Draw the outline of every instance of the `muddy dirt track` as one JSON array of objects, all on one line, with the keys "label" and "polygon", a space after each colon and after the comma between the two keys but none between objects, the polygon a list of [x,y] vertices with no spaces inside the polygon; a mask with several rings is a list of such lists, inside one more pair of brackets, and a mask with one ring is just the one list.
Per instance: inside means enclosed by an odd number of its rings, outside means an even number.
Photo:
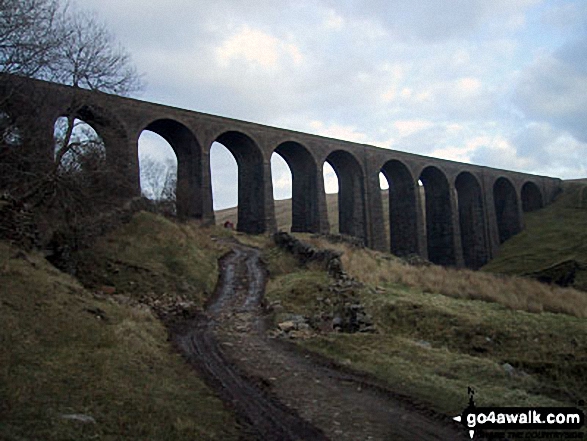
[{"label": "muddy dirt track", "polygon": [[268,338],[265,334],[261,303],[264,292],[266,274],[257,249],[234,244],[233,251],[220,261],[221,272],[214,297],[204,315],[175,328],[173,339],[185,356],[213,385],[222,399],[235,410],[244,428],[243,439],[274,440],[443,440],[466,439],[461,428],[422,409],[417,409],[386,390],[351,372],[344,372],[282,342]]}]

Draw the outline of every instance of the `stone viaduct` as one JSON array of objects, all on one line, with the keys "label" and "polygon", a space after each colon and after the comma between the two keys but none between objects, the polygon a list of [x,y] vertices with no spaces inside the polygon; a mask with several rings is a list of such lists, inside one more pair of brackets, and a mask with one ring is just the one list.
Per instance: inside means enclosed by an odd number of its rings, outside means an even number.
[{"label": "stone viaduct", "polygon": [[[323,176],[323,165],[327,160],[336,172],[339,182],[339,232],[360,238],[371,248],[390,251],[397,255],[417,254],[437,264],[478,268],[494,256],[500,244],[523,229],[524,213],[540,208],[549,203],[560,190],[560,179],[533,175],[438,159],[261,125],[103,93],[93,92],[47,82],[5,76],[0,78],[1,108],[19,128],[24,139],[31,133],[30,143],[52,161],[54,124],[58,117],[72,114],[90,124],[103,139],[108,163],[124,169],[129,196],[140,195],[138,152],[138,138],[144,130],[155,132],[167,140],[175,152],[178,161],[177,212],[182,218],[214,219],[209,152],[214,141],[223,144],[234,156],[238,165],[238,231],[256,234],[276,230],[270,161],[272,153],[278,153],[288,164],[292,174],[292,232],[329,232]],[[379,180],[380,171],[389,181],[389,232],[385,233],[382,197]]]}]

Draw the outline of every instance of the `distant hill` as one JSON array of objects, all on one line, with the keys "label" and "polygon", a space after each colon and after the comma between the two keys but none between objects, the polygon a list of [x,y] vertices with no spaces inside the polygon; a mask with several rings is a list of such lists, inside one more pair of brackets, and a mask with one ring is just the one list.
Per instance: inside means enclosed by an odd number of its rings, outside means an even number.
[{"label": "distant hill", "polygon": [[564,184],[564,190],[552,204],[540,210],[525,215],[525,230],[501,245],[498,256],[488,263],[482,270],[513,275],[528,275],[547,282],[561,282],[582,290],[587,290],[587,179],[567,181]]},{"label": "distant hill", "polygon": [[[291,199],[275,200],[275,214],[278,229],[290,232],[291,226]],[[326,194],[326,199],[331,233],[339,233],[338,212],[338,193]],[[237,207],[234,207],[226,209],[215,211],[216,225],[222,225],[227,219],[236,224],[238,220],[237,211]],[[384,190],[382,194],[383,212],[387,213],[389,204],[388,191]],[[388,217],[384,215],[385,223],[385,230],[387,235],[388,227]]]},{"label": "distant hill", "polygon": [[[525,215],[526,228],[519,234],[504,243],[499,250],[499,255],[484,267],[485,271],[515,275],[528,275],[547,282],[561,282],[587,291],[587,179],[564,181],[565,190],[555,202],[543,209]],[[291,225],[291,199],[275,201],[275,211],[278,228],[289,232]],[[338,233],[338,194],[327,194],[328,215],[332,233]],[[237,223],[237,207],[216,211],[216,223],[221,224],[227,220]],[[382,198],[384,214],[388,212],[388,191],[382,191]],[[388,217],[384,215],[386,235],[388,233]]]}]

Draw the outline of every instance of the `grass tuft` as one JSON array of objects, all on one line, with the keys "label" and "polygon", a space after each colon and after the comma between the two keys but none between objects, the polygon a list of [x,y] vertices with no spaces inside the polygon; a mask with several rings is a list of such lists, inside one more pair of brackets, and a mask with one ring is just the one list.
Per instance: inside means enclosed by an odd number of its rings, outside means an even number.
[{"label": "grass tuft", "polygon": [[[73,278],[60,272],[35,253],[24,253],[0,241],[0,396],[0,439],[86,440],[93,439],[157,440],[238,439],[238,427],[234,417],[168,343],[166,330],[147,307],[118,304],[113,297],[94,295]],[[200,286],[194,281],[198,273],[213,272],[208,262],[216,257],[206,249],[215,249],[215,245],[190,226],[177,226],[152,215],[141,214],[126,228],[109,236],[101,244],[97,270],[104,270],[108,262],[125,262],[120,268],[146,268],[166,278],[176,274],[178,262],[197,262],[204,268],[190,269],[185,279],[204,289],[212,283],[208,273]],[[129,280],[141,280],[119,274],[108,276],[121,292]],[[96,423],[84,423],[62,417],[70,414],[80,414],[92,417]],[[177,245],[175,253],[170,247],[170,243]],[[146,278],[146,286],[151,287],[150,279]]]}]

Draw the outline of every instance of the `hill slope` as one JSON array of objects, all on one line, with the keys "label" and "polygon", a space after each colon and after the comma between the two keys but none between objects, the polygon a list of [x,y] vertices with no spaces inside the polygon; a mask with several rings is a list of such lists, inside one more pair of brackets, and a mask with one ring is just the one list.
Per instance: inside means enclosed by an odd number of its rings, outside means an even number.
[{"label": "hill slope", "polygon": [[[170,347],[165,329],[153,313],[181,303],[197,310],[207,301],[217,277],[217,258],[227,250],[210,238],[228,231],[203,229],[193,224],[178,224],[149,213],[138,213],[130,223],[100,239],[92,248],[81,253],[77,280],[54,269],[39,253],[26,253],[0,241],[0,376],[0,439],[237,439],[239,428],[234,416]],[[355,369],[368,372],[410,398],[449,416],[466,405],[466,387],[472,386],[479,390],[482,405],[572,405],[585,396],[587,299],[583,293],[570,290],[559,291],[523,280],[434,267],[413,268],[387,254],[326,243],[309,235],[300,235],[322,247],[340,247],[344,269],[364,285],[344,293],[358,300],[373,319],[379,333],[335,333],[322,318],[333,312],[340,293],[323,271],[297,263],[270,244],[267,237],[236,236],[265,249],[271,277],[266,297],[276,309],[275,322],[296,314],[321,325],[299,344]],[[576,260],[579,266],[574,282],[580,285],[584,279],[587,189],[573,184],[552,206],[526,216],[527,230],[504,245],[499,258],[489,264],[488,270],[529,274],[562,261]],[[288,216],[287,200],[277,214],[282,219]],[[80,422],[80,415],[93,418],[89,423]]]},{"label": "hill slope", "polygon": [[[513,275],[526,275],[548,282],[558,282],[562,279],[564,286],[571,286],[587,291],[587,181],[583,180],[565,181],[565,189],[556,201],[543,209],[524,215],[525,229],[501,245],[498,256],[481,269],[489,272]],[[275,201],[275,212],[278,229],[289,232],[291,226],[291,199]],[[338,233],[338,194],[326,194],[331,233]],[[227,220],[237,222],[237,206],[227,209],[216,211],[216,224],[221,225]],[[389,230],[388,225],[389,220],[387,214],[389,201],[386,191],[382,191],[382,199],[386,234]],[[567,278],[569,283],[564,283]]]},{"label": "hill slope", "polygon": [[[266,249],[270,277],[266,297],[274,313],[275,332],[292,320],[307,325],[285,336],[305,348],[334,360],[344,366],[369,373],[397,393],[446,415],[458,414],[466,405],[466,393],[468,386],[477,390],[477,405],[490,406],[575,405],[587,391],[584,379],[587,368],[587,320],[587,294],[570,289],[546,286],[535,281],[436,266],[414,267],[389,255],[340,243],[334,244],[308,234],[295,234],[299,238],[317,248],[332,248],[342,253],[341,259],[346,275],[334,281],[312,263],[301,264],[283,250],[270,245]],[[336,332],[337,323],[358,319],[359,311],[371,317],[376,332]],[[348,275],[361,283],[350,282]]]},{"label": "hill slope", "polygon": [[587,291],[587,185],[579,182],[566,182],[564,190],[552,204],[540,210],[525,215],[525,230],[501,245],[498,256],[488,263],[482,270],[512,275],[528,275],[549,282],[560,282]]},{"label": "hill slope", "polygon": [[0,440],[90,440],[146,440],[238,439],[238,427],[234,417],[169,344],[165,328],[150,309],[135,300],[144,296],[161,301],[179,291],[182,300],[201,304],[215,283],[217,256],[223,251],[209,241],[209,234],[188,226],[178,226],[161,217],[140,212],[129,225],[99,240],[91,254],[93,258],[86,268],[97,282],[96,289],[87,289],[77,280],[52,267],[39,253],[21,251],[0,240]]}]

